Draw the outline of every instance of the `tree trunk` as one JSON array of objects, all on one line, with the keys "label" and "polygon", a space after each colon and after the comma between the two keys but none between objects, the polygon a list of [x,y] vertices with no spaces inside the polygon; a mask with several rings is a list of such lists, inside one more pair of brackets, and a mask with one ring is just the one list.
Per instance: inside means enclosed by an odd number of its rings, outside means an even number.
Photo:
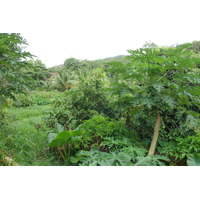
[{"label": "tree trunk", "polygon": [[149,150],[148,155],[153,155],[155,151],[156,145],[158,139],[160,126],[161,124],[161,118],[159,113],[158,112],[155,125],[153,137],[151,143],[150,149]]}]

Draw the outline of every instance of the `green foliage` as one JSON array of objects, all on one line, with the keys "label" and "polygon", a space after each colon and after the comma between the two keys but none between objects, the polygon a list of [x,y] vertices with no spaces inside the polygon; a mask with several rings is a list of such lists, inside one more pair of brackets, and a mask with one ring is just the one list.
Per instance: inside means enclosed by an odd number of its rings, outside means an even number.
[{"label": "green foliage", "polygon": [[132,147],[121,149],[121,152],[117,151],[106,153],[108,152],[103,152],[99,151],[97,147],[94,146],[90,151],[80,151],[76,156],[77,159],[74,161],[78,161],[80,166],[133,166],[135,161],[136,161],[136,157],[139,151],[141,153],[138,155],[144,155],[144,152],[147,152],[143,149],[136,149]]},{"label": "green foliage", "polygon": [[163,133],[173,132],[175,123],[178,128],[180,123],[187,123],[187,129],[185,129],[185,136],[191,132],[194,133],[199,125],[198,121],[199,115],[200,92],[199,91],[200,81],[199,70],[197,74],[196,64],[200,62],[200,60],[192,57],[192,53],[188,50],[189,46],[188,44],[169,48],[159,48],[156,46],[151,44],[134,51],[130,50],[129,63],[114,62],[110,63],[111,67],[109,69],[110,73],[113,78],[111,79],[112,83],[110,89],[110,93],[113,98],[112,104],[115,109],[120,111],[128,119],[129,117],[129,127],[133,126],[140,132],[143,137],[145,136],[150,137],[146,134],[153,129],[152,123],[158,111],[160,113],[162,118],[168,120],[172,117],[178,121],[172,121],[168,123],[163,122],[166,129]]},{"label": "green foliage", "polygon": [[191,49],[194,53],[198,54],[196,53],[200,53],[200,41],[193,41],[191,44],[190,50]]},{"label": "green foliage", "polygon": [[75,143],[79,143],[82,148],[88,149],[94,144],[96,144],[105,149],[108,147],[110,149],[114,147],[117,148],[117,145],[121,146],[125,145],[131,145],[139,143],[137,136],[137,134],[133,131],[131,131],[128,129],[123,121],[119,121],[111,120],[108,118],[101,116],[94,116],[94,117],[86,121],[81,125],[78,128],[79,131],[81,131],[81,135],[80,140]]},{"label": "green foliage", "polygon": [[[88,120],[87,120],[82,124],[74,131],[72,131],[74,137],[74,134],[78,134],[78,138],[74,138],[76,143],[75,144],[76,148],[89,149],[94,144],[100,145],[102,148],[106,146],[107,146],[111,149],[113,146],[116,147],[116,145],[125,146],[132,144],[133,144],[133,140],[136,143],[138,139],[134,132],[129,130],[122,121],[117,121],[111,120],[108,118],[101,116],[95,116]],[[51,139],[48,141],[52,141],[52,137],[54,139],[56,135],[57,137],[58,132],[63,134],[63,132],[64,128],[64,127],[57,123],[56,122],[53,132],[49,135]],[[69,132],[64,133],[64,134],[68,135],[71,133]],[[119,138],[115,140],[113,137]],[[103,142],[101,141],[106,140]]]},{"label": "green foliage", "polygon": [[192,154],[188,159],[187,161],[187,165],[190,166],[200,166],[200,154]]},{"label": "green foliage", "polygon": [[9,108],[7,112],[8,112],[7,123],[7,128],[1,130],[0,139],[0,150],[6,152],[6,155],[9,155],[16,162],[21,165],[28,165],[32,166],[43,165],[41,166],[48,165],[58,165],[58,161],[55,160],[55,156],[48,150],[47,135],[49,134],[45,133],[49,130],[45,126],[43,131],[35,128],[35,125],[40,122],[45,113],[44,113],[46,109],[49,109],[49,106],[41,106],[35,105],[23,108]]},{"label": "green foliage", "polygon": [[26,72],[28,76],[35,80],[35,86],[38,87],[44,85],[44,81],[48,79],[51,76],[49,71],[47,69],[45,65],[46,64],[43,64],[41,60],[35,59],[37,60],[28,60],[27,62],[31,64],[33,67],[34,65],[34,69],[30,68],[25,70],[25,74]]},{"label": "green foliage", "polygon": [[[63,131],[63,127],[61,125],[57,124],[52,132],[48,136],[50,144],[48,145],[51,147],[58,147],[60,154],[65,162],[67,161],[74,164],[80,161],[79,157],[74,155],[79,151],[84,150],[90,150],[93,146],[97,146],[101,150],[96,154],[99,156],[106,155],[104,156],[110,155],[114,156],[119,160],[114,163],[119,162],[118,166],[119,165],[127,165],[128,161],[127,163],[125,160],[123,164],[123,158],[134,156],[138,156],[138,155],[142,156],[147,151],[142,151],[136,147],[134,149],[134,154],[131,149],[132,147],[140,144],[137,137],[134,132],[130,131],[129,130],[122,121],[115,121],[105,117],[101,116],[94,116],[94,117],[80,125],[76,130],[72,131]],[[122,153],[120,149],[124,148]],[[117,152],[116,156],[114,152]]]},{"label": "green foliage", "polygon": [[16,99],[12,100],[12,106],[17,107],[26,107],[34,104],[34,102],[28,94],[18,94],[14,95],[14,97]]},{"label": "green foliage", "polygon": [[52,104],[58,99],[62,98],[63,96],[63,94],[57,91],[49,91],[51,92],[45,91],[32,91],[30,94],[30,98],[33,100],[36,105],[47,105]]},{"label": "green foliage", "polygon": [[75,135],[73,134],[77,133],[73,131],[73,132],[66,131],[62,131],[55,135],[55,138],[52,137],[53,136],[51,133],[50,137],[51,136],[51,139],[49,136],[49,143],[50,141],[49,147],[59,147],[63,145],[68,143],[69,139],[73,136]]},{"label": "green foliage", "polygon": [[51,91],[52,92],[42,91],[32,91],[28,93],[15,94],[13,98],[15,99],[13,99],[7,100],[8,107],[10,103],[11,106],[18,107],[27,107],[35,104],[36,105],[46,105],[53,104],[56,99],[58,99],[63,96],[63,94],[59,92],[55,92]]},{"label": "green foliage", "polygon": [[170,160],[170,159],[164,156],[158,155],[149,155],[151,156],[142,157],[138,157],[136,158],[137,162],[136,161],[135,166],[163,166],[167,165],[164,163],[167,162],[167,164]]},{"label": "green foliage", "polygon": [[5,124],[6,126],[6,113],[5,109],[0,109],[0,124],[1,130],[4,126]]},{"label": "green foliage", "polygon": [[9,34],[5,33],[1,33],[0,36],[0,66],[1,64],[0,73],[0,100],[8,98],[6,97],[13,98],[13,94],[22,92],[32,85],[33,81],[33,79],[28,76],[24,71],[25,70],[29,68],[34,68],[32,65],[27,62],[27,58],[31,58],[32,56],[30,53],[23,51],[23,45],[27,44],[25,40],[18,34],[13,33]]},{"label": "green foliage", "polygon": [[75,162],[76,164],[78,161],[80,166],[165,166],[165,162],[169,162],[170,161],[167,157],[163,156],[155,155],[145,157],[146,150],[141,148],[128,147],[120,149],[120,151],[116,151],[104,152],[99,151],[97,147],[95,146],[89,151],[80,151],[80,152],[76,154],[76,159],[71,160]]},{"label": "green foliage", "polygon": [[59,123],[69,129],[74,129],[77,125],[81,124],[85,120],[90,119],[93,115],[102,114],[112,117],[114,117],[114,114],[109,106],[109,101],[107,98],[104,90],[106,82],[106,76],[102,70],[95,70],[88,74],[86,78],[82,78],[77,85],[77,87],[65,92],[65,98],[57,100],[54,104],[54,109],[49,112],[49,117],[45,120],[48,125],[52,127],[55,123]]},{"label": "green foliage", "polygon": [[62,92],[66,90],[70,90],[68,89],[75,87],[78,82],[78,77],[75,73],[71,72],[70,72],[62,71],[64,72],[60,72],[56,80],[56,82],[54,86],[54,88]]},{"label": "green foliage", "polygon": [[[10,165],[14,163],[5,163],[6,157],[23,165],[54,165],[58,164],[67,165],[92,166],[153,166],[180,165],[199,166],[200,144],[199,134],[200,120],[200,89],[200,70],[199,43],[185,44],[174,47],[159,47],[152,43],[147,43],[140,49],[134,51],[130,50],[130,55],[125,60],[123,56],[94,61],[80,60],[73,58],[66,59],[63,65],[48,70],[40,60],[26,60],[33,57],[28,53],[23,51],[23,46],[27,42],[18,34],[0,34],[0,165]],[[161,117],[162,121],[158,146],[155,151],[156,155],[147,156],[147,150],[149,146],[157,112]],[[29,86],[35,87],[40,86],[36,91],[26,92]],[[11,102],[14,107],[8,107]],[[49,72],[59,72],[51,74],[51,78]],[[50,131],[48,127],[55,128]]]},{"label": "green foliage", "polygon": [[70,59],[66,59],[64,63],[64,70],[69,71],[73,71],[78,70],[81,66],[81,61],[78,60],[74,58],[68,58]]},{"label": "green foliage", "polygon": [[172,161],[173,159],[175,163],[180,162],[178,161],[182,160],[184,164],[189,156],[190,157],[193,154],[199,154],[200,152],[200,137],[198,136],[186,136],[188,137],[180,138],[175,138],[174,141],[164,143],[162,147],[157,149],[159,150],[159,152],[167,156],[172,158]]}]

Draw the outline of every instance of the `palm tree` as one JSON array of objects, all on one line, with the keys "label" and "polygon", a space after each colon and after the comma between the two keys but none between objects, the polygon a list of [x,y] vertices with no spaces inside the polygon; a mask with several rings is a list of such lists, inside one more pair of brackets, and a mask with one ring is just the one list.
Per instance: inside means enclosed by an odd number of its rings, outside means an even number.
[{"label": "palm tree", "polygon": [[77,76],[74,72],[70,72],[62,71],[64,72],[60,72],[59,75],[56,80],[56,87],[59,91],[63,91],[68,90],[71,88],[75,87],[76,86],[78,82]]}]

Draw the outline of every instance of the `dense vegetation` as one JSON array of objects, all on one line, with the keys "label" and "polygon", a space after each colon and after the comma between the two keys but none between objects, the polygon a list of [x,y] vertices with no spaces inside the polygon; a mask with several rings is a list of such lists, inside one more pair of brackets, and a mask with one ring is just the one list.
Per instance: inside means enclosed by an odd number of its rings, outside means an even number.
[{"label": "dense vegetation", "polygon": [[23,50],[27,42],[18,34],[0,34],[0,165],[58,165],[81,166],[168,166],[187,165],[191,166],[200,165],[200,57],[200,42],[196,41],[191,43],[168,47],[160,47],[152,43],[147,43],[140,49],[128,51],[129,55],[93,61],[73,59],[68,57],[63,64],[48,69],[40,60],[34,60],[34,56]]}]

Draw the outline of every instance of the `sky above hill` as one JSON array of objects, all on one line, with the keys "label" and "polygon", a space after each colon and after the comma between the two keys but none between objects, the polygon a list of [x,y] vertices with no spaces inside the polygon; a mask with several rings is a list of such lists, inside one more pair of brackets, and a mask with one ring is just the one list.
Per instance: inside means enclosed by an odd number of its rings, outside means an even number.
[{"label": "sky above hill", "polygon": [[26,50],[37,56],[47,67],[62,64],[66,58],[73,57],[80,59],[90,59],[88,60],[98,59],[120,55],[127,54],[127,50],[139,48],[143,46],[145,42],[153,42],[159,45],[171,45],[179,43],[190,42],[196,40],[200,40],[200,32],[199,21],[200,17],[199,6],[199,0],[105,0],[42,0],[28,1],[20,0],[16,1],[6,0],[3,4],[0,15],[1,21],[2,32],[19,32],[26,39],[29,44]]}]

